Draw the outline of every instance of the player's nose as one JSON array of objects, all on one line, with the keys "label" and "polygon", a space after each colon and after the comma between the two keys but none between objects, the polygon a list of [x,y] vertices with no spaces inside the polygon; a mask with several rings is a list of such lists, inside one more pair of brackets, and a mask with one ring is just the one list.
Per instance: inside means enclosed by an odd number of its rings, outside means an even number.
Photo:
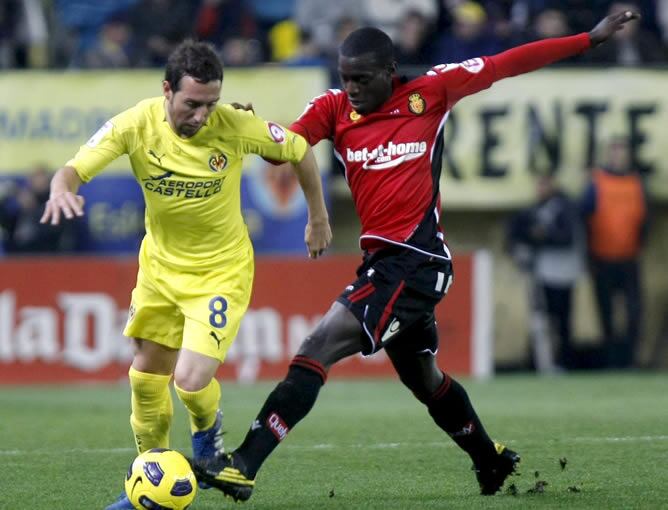
[{"label": "player's nose", "polygon": [[349,97],[353,98],[359,94],[360,90],[358,85],[353,81],[349,81],[344,84],[345,93],[346,92]]},{"label": "player's nose", "polygon": [[196,110],[193,116],[193,119],[196,123],[201,124],[205,122],[209,112],[208,113],[208,109],[205,107],[201,107],[197,109]]}]

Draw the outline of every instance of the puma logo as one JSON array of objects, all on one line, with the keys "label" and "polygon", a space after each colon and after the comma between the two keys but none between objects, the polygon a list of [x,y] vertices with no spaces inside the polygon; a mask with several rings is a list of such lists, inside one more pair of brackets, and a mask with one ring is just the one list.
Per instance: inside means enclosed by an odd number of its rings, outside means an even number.
[{"label": "puma logo", "polygon": [[148,154],[157,160],[159,165],[162,165],[161,161],[162,157],[164,157],[165,154],[163,154],[159,156],[157,154],[153,149],[149,149],[148,152]]},{"label": "puma logo", "polygon": [[211,331],[210,334],[211,337],[216,341],[218,349],[220,348],[220,343],[222,340],[221,338],[217,338],[219,337],[214,333],[216,332]]}]

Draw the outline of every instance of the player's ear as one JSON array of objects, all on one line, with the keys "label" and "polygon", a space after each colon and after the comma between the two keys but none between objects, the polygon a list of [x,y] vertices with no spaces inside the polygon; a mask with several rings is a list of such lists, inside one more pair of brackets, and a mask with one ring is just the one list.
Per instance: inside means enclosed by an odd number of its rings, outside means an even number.
[{"label": "player's ear", "polygon": [[394,61],[388,66],[388,71],[391,76],[397,73],[397,63],[398,62]]},{"label": "player's ear", "polygon": [[163,92],[163,93],[165,97],[168,101],[172,99],[171,98],[173,94],[173,92],[169,83],[167,80],[163,80],[162,84]]}]

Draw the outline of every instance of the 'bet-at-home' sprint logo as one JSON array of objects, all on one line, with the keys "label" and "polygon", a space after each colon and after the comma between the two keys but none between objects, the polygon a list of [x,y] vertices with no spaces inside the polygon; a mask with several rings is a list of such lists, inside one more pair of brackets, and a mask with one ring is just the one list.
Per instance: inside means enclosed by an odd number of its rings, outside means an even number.
[{"label": "'bet-at-home' sprint logo", "polygon": [[423,141],[395,143],[391,141],[386,145],[381,144],[372,149],[365,148],[356,151],[346,147],[346,160],[349,162],[363,162],[363,168],[366,170],[383,170],[394,167],[404,162],[412,160],[423,156],[427,151],[427,143]]}]

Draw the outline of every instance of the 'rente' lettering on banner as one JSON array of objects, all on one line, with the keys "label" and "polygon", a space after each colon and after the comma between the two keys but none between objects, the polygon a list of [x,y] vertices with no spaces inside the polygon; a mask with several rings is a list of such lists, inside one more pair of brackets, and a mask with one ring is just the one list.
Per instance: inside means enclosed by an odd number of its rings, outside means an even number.
[{"label": "'rente' lettering on banner", "polygon": [[[533,178],[540,173],[554,173],[567,189],[575,193],[580,190],[590,167],[597,162],[606,140],[619,135],[630,137],[633,164],[648,178],[648,189],[655,199],[668,201],[668,162],[663,149],[668,146],[668,75],[660,70],[622,69],[547,69],[495,84],[491,89],[462,100],[446,119],[442,187],[448,209],[515,208],[533,199]],[[3,73],[0,77],[0,174],[7,175],[26,171],[38,159],[56,168],[67,160],[82,143],[112,116],[143,98],[160,94],[160,74],[154,71],[128,72],[30,73]],[[253,102],[257,114],[264,118],[287,124],[300,115],[309,100],[327,88],[327,76],[321,69],[247,69],[226,72],[222,101]],[[394,140],[383,151],[420,154],[422,140]],[[341,157],[360,161],[377,148],[351,147]],[[329,150],[326,144],[318,144],[316,151],[323,169],[328,166]],[[110,171],[128,176],[130,167],[124,157]]]},{"label": "'rente' lettering on banner", "polygon": [[[97,258],[28,258],[2,261],[0,269],[0,384],[21,384],[90,381],[112,381],[126,378],[132,355],[130,341],[122,335],[127,316],[130,294],[136,278],[137,266],[133,259]],[[300,344],[345,286],[349,283],[360,260],[354,256],[329,256],[315,261],[284,257],[261,257],[257,260],[253,297],[237,338],[219,374],[223,378],[249,382],[259,379],[283,377]],[[487,253],[456,257],[456,281],[436,312],[441,341],[438,357],[442,365],[454,373],[487,376],[492,371],[490,266]],[[395,376],[391,365],[384,353],[367,358],[353,356],[332,369],[332,377],[378,377]]]}]

